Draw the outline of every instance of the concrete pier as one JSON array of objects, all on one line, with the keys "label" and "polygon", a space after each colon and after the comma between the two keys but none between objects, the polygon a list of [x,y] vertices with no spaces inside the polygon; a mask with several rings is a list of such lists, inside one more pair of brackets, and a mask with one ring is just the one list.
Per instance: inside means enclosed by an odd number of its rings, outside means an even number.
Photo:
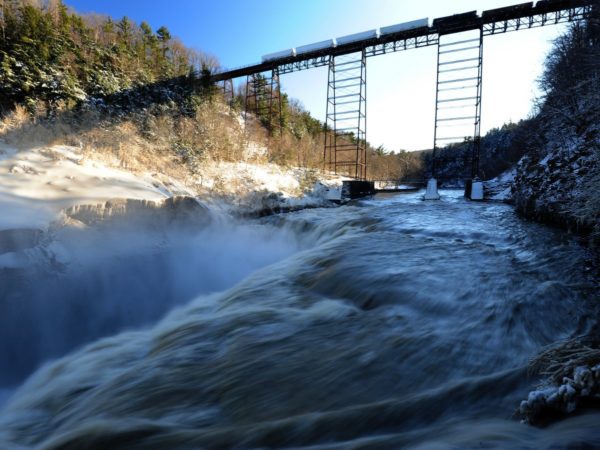
[{"label": "concrete pier", "polygon": [[424,196],[424,200],[439,200],[440,196],[438,192],[437,184],[437,180],[434,178],[432,178],[428,180],[426,192]]}]

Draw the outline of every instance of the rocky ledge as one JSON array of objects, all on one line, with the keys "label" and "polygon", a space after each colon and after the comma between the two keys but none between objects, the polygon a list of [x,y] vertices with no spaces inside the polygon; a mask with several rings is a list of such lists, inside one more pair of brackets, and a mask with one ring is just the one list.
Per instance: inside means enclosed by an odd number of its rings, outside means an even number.
[{"label": "rocky ledge", "polygon": [[556,146],[541,155],[526,154],[518,164],[512,190],[512,199],[519,212],[525,216],[537,221],[558,225],[572,231],[590,233],[597,243],[600,238],[600,159],[600,143],[597,139],[592,141],[573,141],[570,145]]}]

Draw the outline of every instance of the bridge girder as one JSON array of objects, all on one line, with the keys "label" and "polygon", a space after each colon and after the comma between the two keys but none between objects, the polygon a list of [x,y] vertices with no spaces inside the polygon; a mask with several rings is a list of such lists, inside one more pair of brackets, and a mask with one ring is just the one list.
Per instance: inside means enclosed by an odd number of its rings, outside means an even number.
[{"label": "bridge girder", "polygon": [[462,143],[468,137],[472,137],[470,144],[471,150],[464,162],[465,167],[470,164],[469,174],[464,176],[471,178],[477,178],[479,172],[482,84],[483,50],[483,28],[441,36],[437,49],[436,86],[433,152],[432,157],[432,178],[436,178],[436,170],[439,160],[438,149],[453,143]]},{"label": "bridge girder", "polygon": [[244,111],[244,119],[247,124],[249,112],[254,113],[257,119],[263,123],[269,132],[269,136],[273,136],[277,133],[281,135],[283,123],[281,90],[279,70],[274,68],[267,76],[260,73],[252,74],[247,77]]},{"label": "bridge girder", "polygon": [[[432,45],[437,45],[440,31],[434,26],[411,30],[386,35],[384,39],[369,39],[345,45],[295,56],[285,57],[231,70],[223,70],[212,74],[211,81],[215,82],[249,75],[253,73],[259,73],[279,68],[281,74],[314,68],[328,65],[329,56],[353,53],[365,49],[368,56],[374,56],[385,53],[400,51]],[[594,0],[560,0],[546,5],[542,8],[534,7],[527,9],[517,9],[513,13],[501,12],[486,15],[487,10],[482,13],[482,17],[469,21],[469,28],[462,27],[461,31],[476,30],[482,27],[486,36],[548,25],[583,20],[589,16]],[[501,10],[508,10],[512,7],[506,7]]]}]

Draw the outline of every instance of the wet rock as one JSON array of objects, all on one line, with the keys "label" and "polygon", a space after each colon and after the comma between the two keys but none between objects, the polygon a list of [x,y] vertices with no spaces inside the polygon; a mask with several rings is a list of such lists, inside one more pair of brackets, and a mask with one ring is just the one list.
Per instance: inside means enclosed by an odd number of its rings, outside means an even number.
[{"label": "wet rock", "polygon": [[544,425],[552,421],[573,413],[582,405],[587,405],[600,402],[600,363],[593,366],[579,366],[574,369],[572,378],[564,377],[560,386],[541,387],[529,393],[527,400],[522,401],[519,407],[519,414],[523,423],[535,425]]},{"label": "wet rock", "polygon": [[113,199],[100,204],[92,205],[80,205],[69,208],[64,213],[69,221],[75,221],[88,226],[93,225],[120,226],[139,226],[145,228],[162,228],[173,225],[200,227],[207,225],[211,219],[209,209],[194,198],[183,196],[174,196],[158,202],[146,200],[130,199]]},{"label": "wet rock", "polygon": [[590,201],[596,193],[598,178],[600,174],[600,154],[591,150],[599,143],[579,141],[571,146],[562,146],[550,143],[545,150],[545,156],[525,155],[517,166],[516,174],[512,190],[512,198],[519,212],[531,219],[561,226],[570,230],[585,232],[593,231],[600,232],[598,217],[599,212],[590,207]]}]

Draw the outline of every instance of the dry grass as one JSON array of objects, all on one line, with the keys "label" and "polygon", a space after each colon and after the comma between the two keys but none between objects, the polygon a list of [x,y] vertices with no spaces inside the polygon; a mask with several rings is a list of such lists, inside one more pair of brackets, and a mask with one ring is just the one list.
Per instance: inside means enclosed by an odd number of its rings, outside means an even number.
[{"label": "dry grass", "polygon": [[[0,137],[10,145],[19,149],[27,149],[35,147],[48,148],[54,145],[66,145],[79,147],[85,159],[101,161],[110,166],[123,168],[135,172],[155,172],[175,178],[192,188],[201,187],[203,172],[208,165],[219,161],[261,163],[273,162],[283,166],[294,166],[322,170],[323,136],[304,135],[302,139],[297,139],[289,132],[269,136],[268,132],[253,115],[249,114],[245,122],[241,119],[243,114],[217,101],[202,103],[193,117],[176,115],[170,110],[160,113],[138,112],[121,119],[109,118],[94,110],[61,113],[51,121],[30,116],[25,108],[19,107],[0,122]],[[312,180],[306,180],[307,186]]]},{"label": "dry grass", "polygon": [[20,105],[17,105],[14,110],[4,117],[0,123],[0,134],[4,135],[10,131],[27,125],[31,122],[31,118],[25,107]]},{"label": "dry grass", "polygon": [[564,377],[568,377],[572,376],[574,369],[580,366],[593,366],[600,363],[600,349],[597,342],[582,338],[574,338],[548,347],[530,362],[530,373],[536,373],[548,378],[556,384],[561,384]]},{"label": "dry grass", "polygon": [[139,114],[123,120],[103,120],[100,114],[94,111],[72,113],[67,111],[51,121],[31,117],[25,108],[18,107],[0,122],[0,138],[10,145],[20,150],[35,147],[50,147],[54,145],[67,145],[79,147],[85,158],[99,160],[109,165],[133,171],[153,171],[192,182],[204,161],[238,161],[243,159],[245,147],[248,140],[258,141],[258,145],[266,145],[259,129],[256,133],[248,133],[233,114],[221,104],[207,104],[199,109],[195,117],[174,117],[167,113],[157,116],[149,114]]}]

